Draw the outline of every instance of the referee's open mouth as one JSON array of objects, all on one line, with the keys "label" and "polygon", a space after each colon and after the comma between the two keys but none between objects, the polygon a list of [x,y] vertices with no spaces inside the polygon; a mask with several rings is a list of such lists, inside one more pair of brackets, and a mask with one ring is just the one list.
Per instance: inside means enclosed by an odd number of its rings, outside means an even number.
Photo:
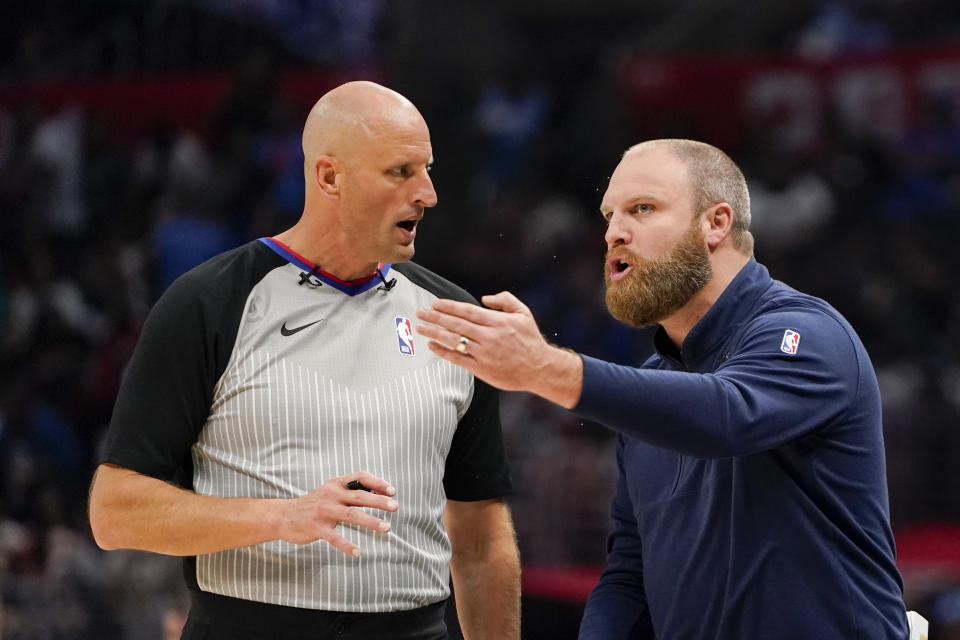
[{"label": "referee's open mouth", "polygon": [[422,218],[422,214],[398,222],[396,226],[399,228],[404,237],[411,239],[415,238],[416,234],[416,230],[418,223]]}]

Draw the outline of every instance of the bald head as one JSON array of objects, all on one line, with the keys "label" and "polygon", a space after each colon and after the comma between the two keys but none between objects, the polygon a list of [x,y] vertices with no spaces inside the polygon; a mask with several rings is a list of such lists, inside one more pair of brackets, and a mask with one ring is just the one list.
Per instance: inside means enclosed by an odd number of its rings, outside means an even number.
[{"label": "bald head", "polygon": [[349,161],[355,151],[376,135],[382,135],[392,127],[423,123],[423,118],[412,102],[400,94],[379,84],[367,81],[352,81],[332,89],[318,100],[309,113],[304,128],[302,142],[305,160],[309,166],[315,158],[325,155]]}]

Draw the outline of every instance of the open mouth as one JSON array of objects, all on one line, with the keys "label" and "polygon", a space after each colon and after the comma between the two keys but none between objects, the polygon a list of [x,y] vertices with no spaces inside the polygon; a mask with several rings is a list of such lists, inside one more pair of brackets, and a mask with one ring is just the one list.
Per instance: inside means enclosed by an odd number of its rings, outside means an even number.
[{"label": "open mouth", "polygon": [[608,268],[611,281],[617,281],[625,277],[633,267],[630,263],[618,258],[613,258],[608,261]]},{"label": "open mouth", "polygon": [[408,241],[412,241],[416,236],[416,228],[420,218],[419,217],[400,221],[396,225],[400,230],[405,242]]}]

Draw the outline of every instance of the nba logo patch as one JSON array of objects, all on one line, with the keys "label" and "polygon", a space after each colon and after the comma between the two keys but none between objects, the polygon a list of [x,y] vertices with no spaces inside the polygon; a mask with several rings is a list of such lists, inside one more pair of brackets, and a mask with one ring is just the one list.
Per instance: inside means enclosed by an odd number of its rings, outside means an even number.
[{"label": "nba logo patch", "polygon": [[412,327],[410,321],[404,317],[396,317],[395,320],[400,353],[406,355],[414,355],[414,351]]},{"label": "nba logo patch", "polygon": [[793,355],[797,353],[800,338],[800,334],[795,331],[786,329],[780,347],[782,352]]}]

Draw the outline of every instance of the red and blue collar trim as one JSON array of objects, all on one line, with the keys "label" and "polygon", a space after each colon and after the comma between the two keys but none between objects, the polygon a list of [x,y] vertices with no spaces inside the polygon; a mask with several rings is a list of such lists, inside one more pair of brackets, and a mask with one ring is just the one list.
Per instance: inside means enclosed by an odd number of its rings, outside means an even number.
[{"label": "red and blue collar trim", "polygon": [[[320,269],[319,266],[297,253],[281,242],[273,238],[259,238],[259,241],[290,263],[309,272],[322,282],[348,295],[353,296],[364,292],[381,283],[380,278],[376,272],[366,277],[352,281],[345,281]],[[378,266],[379,271],[385,278],[392,264],[381,263]]]}]

